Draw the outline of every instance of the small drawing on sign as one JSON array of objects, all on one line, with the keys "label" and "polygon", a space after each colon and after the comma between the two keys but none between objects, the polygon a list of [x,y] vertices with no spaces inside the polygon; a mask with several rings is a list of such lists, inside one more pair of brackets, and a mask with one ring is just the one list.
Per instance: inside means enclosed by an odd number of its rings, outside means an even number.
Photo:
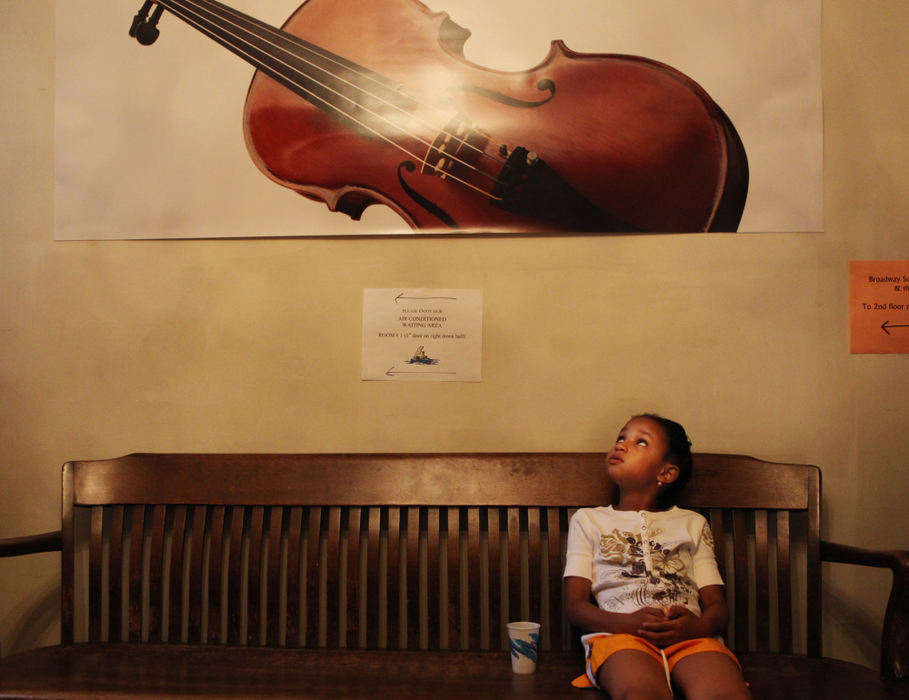
[{"label": "small drawing on sign", "polygon": [[439,360],[427,356],[424,350],[424,346],[420,345],[411,358],[407,360],[407,364],[419,364],[434,365],[439,363]]}]

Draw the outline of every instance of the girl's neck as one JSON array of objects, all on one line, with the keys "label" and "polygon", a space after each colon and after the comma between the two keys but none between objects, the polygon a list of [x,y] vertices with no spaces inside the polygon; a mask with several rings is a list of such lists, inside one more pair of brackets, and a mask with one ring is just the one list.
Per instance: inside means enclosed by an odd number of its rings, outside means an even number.
[{"label": "girl's neck", "polygon": [[620,493],[618,502],[614,506],[614,510],[627,511],[653,511],[664,510],[664,508],[659,507],[657,501],[655,494],[647,493],[630,494]]},{"label": "girl's neck", "polygon": [[656,499],[652,498],[635,498],[619,496],[619,502],[612,507],[618,510],[663,510],[657,507]]}]

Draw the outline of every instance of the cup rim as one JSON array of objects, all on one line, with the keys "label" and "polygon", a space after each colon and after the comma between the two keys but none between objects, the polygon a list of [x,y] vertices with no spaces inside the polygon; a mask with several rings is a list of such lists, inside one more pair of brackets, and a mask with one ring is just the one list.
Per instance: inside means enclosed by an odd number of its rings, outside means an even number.
[{"label": "cup rim", "polygon": [[508,622],[507,626],[509,629],[525,631],[539,629],[541,624],[537,622],[527,621],[515,621],[513,622]]}]

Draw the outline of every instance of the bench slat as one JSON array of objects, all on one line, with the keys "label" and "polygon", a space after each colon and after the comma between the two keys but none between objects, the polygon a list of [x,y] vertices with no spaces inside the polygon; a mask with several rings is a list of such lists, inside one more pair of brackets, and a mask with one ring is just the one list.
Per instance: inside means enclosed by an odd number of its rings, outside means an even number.
[{"label": "bench slat", "polygon": [[147,580],[148,594],[148,614],[147,637],[148,641],[159,642],[163,641],[163,591],[166,584],[165,576],[168,575],[165,569],[165,528],[168,511],[168,507],[161,505],[156,505],[151,508],[150,556],[149,575]]},{"label": "bench slat", "polygon": [[109,544],[109,558],[108,577],[110,581],[109,588],[109,620],[108,641],[118,642],[123,640],[122,628],[123,596],[123,585],[122,581],[124,524],[125,515],[123,506],[115,506],[112,510],[110,525]]},{"label": "bench slat", "polygon": [[366,611],[366,648],[376,650],[379,646],[380,632],[379,628],[380,620],[380,608],[384,603],[381,594],[381,588],[383,584],[380,578],[380,551],[382,515],[381,508],[372,507],[368,509],[368,530],[366,564],[367,568],[366,577],[367,602]]},{"label": "bench slat", "polygon": [[468,633],[466,643],[466,648],[473,649],[489,648],[482,635],[483,629],[483,621],[489,615],[483,616],[484,599],[488,610],[488,589],[483,586],[481,551],[481,541],[483,537],[481,530],[481,516],[479,507],[465,508],[466,514],[466,536],[467,550],[465,554],[467,569],[467,577]]},{"label": "bench slat", "polygon": [[560,540],[560,513],[558,508],[546,508],[547,575],[544,579],[548,585],[543,603],[544,609],[541,615],[541,641],[543,650],[561,649],[562,645],[558,643],[561,638],[560,630],[553,629],[553,625],[563,619],[561,586],[555,584],[553,573],[563,570],[562,564]]},{"label": "bench slat", "polygon": [[206,591],[203,580],[205,573],[205,532],[208,525],[208,509],[204,506],[193,506],[189,512],[191,533],[190,540],[190,569],[189,592],[188,639],[191,643],[202,644],[207,641],[207,630],[203,621],[203,614],[206,609]]},{"label": "bench slat", "polygon": [[[242,585],[244,578],[248,578],[248,562],[244,565],[243,556],[244,534],[244,524],[246,520],[246,507],[240,506],[230,506],[226,515],[229,529],[228,542],[225,546],[227,553],[227,592],[226,639],[227,643],[232,645],[241,644],[245,637],[242,633],[242,615],[245,604],[245,598]],[[222,610],[221,616],[223,621],[225,616]],[[222,639],[226,636],[222,631]]]},{"label": "bench slat", "polygon": [[[345,579],[341,577],[342,555],[340,544],[341,522],[341,510],[337,507],[327,508],[328,520],[326,539],[327,554],[322,583],[325,587],[320,591],[319,618],[319,640],[325,639],[325,646],[338,649],[341,645],[341,634],[340,627],[343,623],[343,598]],[[327,607],[323,607],[323,599]]]},{"label": "bench slat", "polygon": [[[303,584],[303,578],[301,574],[301,563],[306,560],[301,555],[305,540],[303,536],[303,508],[296,506],[284,510],[286,525],[286,611],[283,619],[284,627],[284,645],[291,647],[299,646],[299,639],[301,631],[300,620],[304,608],[301,604],[301,588]],[[273,626],[279,627],[280,623]]]},{"label": "bench slat", "polygon": [[540,513],[538,508],[528,508],[527,513],[527,570],[528,578],[526,586],[528,602],[527,614],[523,617],[532,620],[542,620],[542,575],[541,558],[543,551],[541,535]]},{"label": "bench slat", "polygon": [[301,645],[315,647],[319,645],[320,615],[320,606],[321,576],[324,569],[321,564],[322,548],[322,533],[324,516],[322,508],[310,507],[308,514],[308,521],[306,537],[306,578],[305,582],[306,598],[306,621],[302,636]]},{"label": "bench slat", "polygon": [[132,642],[141,642],[143,614],[142,606],[143,592],[143,571],[145,530],[145,506],[139,505],[134,505],[130,507],[130,522],[128,534],[130,542],[128,559],[127,592],[128,638]]},{"label": "bench slat", "polygon": [[246,644],[257,645],[261,643],[260,633],[261,611],[261,605],[263,600],[262,583],[262,567],[265,563],[264,558],[266,550],[263,546],[263,538],[267,537],[266,528],[266,512],[262,506],[253,506],[248,513],[248,562],[245,568],[248,579],[246,597]]},{"label": "bench slat", "polygon": [[489,637],[488,642],[489,648],[495,650],[503,648],[503,636],[505,632],[502,622],[503,613],[501,564],[503,551],[507,553],[507,549],[503,550],[502,543],[502,526],[500,522],[500,512],[498,508],[490,508],[486,511],[487,519],[488,557],[486,562],[488,569],[488,586],[485,592],[487,599],[489,630]]},{"label": "bench slat", "polygon": [[789,511],[777,511],[776,516],[776,538],[777,552],[776,556],[777,576],[777,615],[779,631],[778,636],[780,653],[789,654],[793,653],[792,594],[792,580],[790,554],[790,542]]},{"label": "bench slat", "polygon": [[287,537],[287,532],[284,507],[270,508],[266,538],[267,548],[267,569],[266,580],[263,585],[266,597],[265,605],[266,613],[263,622],[265,629],[264,645],[277,646],[282,644],[282,633],[286,635],[287,615],[281,613],[287,609],[287,567],[282,568],[282,560],[286,561],[286,549],[283,545]]},{"label": "bench slat", "polygon": [[507,542],[507,558],[502,575],[503,579],[507,581],[507,588],[508,592],[502,607],[506,622],[524,618],[522,609],[525,598],[522,585],[520,563],[520,512],[515,508],[508,508],[506,512]]},{"label": "bench slat", "polygon": [[89,557],[89,606],[88,617],[90,641],[102,641],[102,607],[104,583],[102,579],[103,575],[104,521],[110,517],[109,511],[99,507],[91,508]]},{"label": "bench slat", "polygon": [[406,634],[402,629],[401,621],[402,617],[401,594],[401,567],[403,560],[401,549],[401,514],[399,509],[395,507],[388,507],[387,512],[387,523],[386,527],[387,537],[386,587],[387,595],[385,602],[387,611],[386,620],[386,632],[383,646],[390,649],[406,648],[406,639],[402,644],[402,634]]},{"label": "bench slat", "polygon": [[768,653],[770,649],[770,597],[769,540],[767,510],[756,510],[754,514],[754,548],[755,570],[754,576],[755,586],[756,613],[755,617],[756,635],[756,651]]},{"label": "bench slat", "polygon": [[424,620],[421,614],[421,578],[419,549],[420,545],[419,536],[419,530],[421,515],[421,509],[417,507],[412,507],[404,510],[404,517],[401,521],[405,523],[406,533],[406,578],[403,583],[405,594],[405,623],[406,633],[403,648],[410,649],[420,648],[421,644],[421,635]]},{"label": "bench slat", "polygon": [[223,592],[222,581],[223,545],[226,523],[226,514],[224,506],[214,506],[209,513],[209,551],[207,564],[208,584],[208,611],[207,620],[208,634],[207,641],[211,644],[221,643],[221,636],[222,609],[226,604],[226,599]]},{"label": "bench slat", "polygon": [[185,562],[187,531],[187,506],[177,506],[172,509],[170,572],[166,642],[182,642],[183,623],[185,610],[184,606]]},{"label": "bench slat", "polygon": [[[456,649],[462,647],[463,636],[461,608],[462,597],[461,584],[461,551],[460,547],[461,517],[461,512],[459,508],[445,508],[445,561],[439,560],[440,570],[444,564],[446,575],[446,605],[445,616],[436,626],[445,631],[444,639],[439,641],[439,647],[447,649]],[[440,609],[437,613],[441,618],[442,613]],[[430,601],[435,599],[430,594]],[[436,556],[440,555],[437,549]]]}]

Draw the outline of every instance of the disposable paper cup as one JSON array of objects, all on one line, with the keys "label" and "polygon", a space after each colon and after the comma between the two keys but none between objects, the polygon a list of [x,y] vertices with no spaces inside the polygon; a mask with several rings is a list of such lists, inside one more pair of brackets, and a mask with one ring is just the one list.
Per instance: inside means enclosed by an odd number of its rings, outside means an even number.
[{"label": "disposable paper cup", "polygon": [[510,652],[513,672],[519,674],[530,674],[534,672],[536,667],[539,644],[540,623],[524,621],[507,623],[510,642]]}]

